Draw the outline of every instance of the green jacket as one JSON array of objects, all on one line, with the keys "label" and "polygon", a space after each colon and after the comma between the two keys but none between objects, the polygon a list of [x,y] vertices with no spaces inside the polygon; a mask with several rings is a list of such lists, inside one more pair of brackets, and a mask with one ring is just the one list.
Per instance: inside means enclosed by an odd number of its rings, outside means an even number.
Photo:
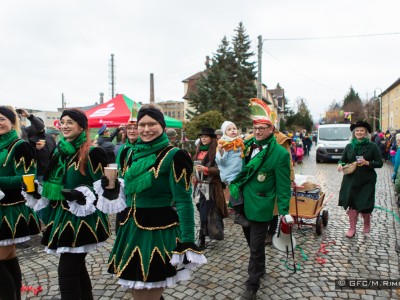
[{"label": "green jacket", "polygon": [[[290,168],[290,156],[286,149],[277,143],[274,137],[274,141],[270,143],[270,148],[268,152],[268,156],[263,159],[260,167],[245,184],[243,190],[245,215],[249,220],[261,222],[267,222],[272,220],[273,216],[275,201],[276,200],[280,216],[288,214],[291,195]],[[257,155],[265,155],[267,151],[264,149]],[[246,149],[245,153],[250,156],[251,152]]]},{"label": "green jacket", "polygon": [[363,156],[365,160],[369,161],[370,165],[368,166],[358,166],[353,174],[343,175],[343,177],[339,197],[339,206],[343,206],[345,210],[350,206],[358,211],[371,210],[373,209],[375,201],[375,188],[377,176],[374,168],[381,168],[383,165],[381,154],[377,145],[371,141],[369,143],[361,147],[360,152],[356,154],[351,144],[347,145],[342,155],[340,162],[349,163],[356,161],[356,156]]}]

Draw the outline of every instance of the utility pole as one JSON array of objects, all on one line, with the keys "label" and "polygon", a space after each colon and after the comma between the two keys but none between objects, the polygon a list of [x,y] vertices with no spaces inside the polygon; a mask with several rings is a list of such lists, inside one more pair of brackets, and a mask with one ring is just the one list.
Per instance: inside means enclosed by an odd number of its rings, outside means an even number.
[{"label": "utility pole", "polygon": [[150,103],[155,103],[154,86],[154,77],[153,73],[150,73]]},{"label": "utility pole", "polygon": [[262,48],[263,40],[261,35],[259,35],[258,38],[258,65],[257,84],[257,98],[262,100],[262,78],[261,74],[262,68]]},{"label": "utility pole", "polygon": [[114,98],[115,94],[114,92],[115,84],[115,73],[114,58],[114,54],[111,54],[110,64],[109,77],[110,82],[109,82],[111,90],[111,98]]},{"label": "utility pole", "polygon": [[66,108],[65,98],[64,97],[64,93],[62,93],[62,100],[61,98],[62,102],[61,108],[64,109]]}]

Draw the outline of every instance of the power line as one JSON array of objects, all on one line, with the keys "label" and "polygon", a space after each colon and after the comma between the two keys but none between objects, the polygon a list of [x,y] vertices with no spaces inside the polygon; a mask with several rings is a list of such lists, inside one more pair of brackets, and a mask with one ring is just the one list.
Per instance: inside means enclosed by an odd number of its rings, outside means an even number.
[{"label": "power line", "polygon": [[343,92],[339,90],[322,83],[312,78],[305,74],[294,68],[288,64],[282,61],[277,57],[268,51],[263,48],[263,52],[264,50],[268,55],[272,57],[276,60],[283,64],[290,69],[296,73],[297,73],[311,81],[319,85],[336,92]]},{"label": "power line", "polygon": [[288,41],[307,40],[314,40],[333,39],[353,38],[376,37],[377,36],[398,35],[400,34],[400,32],[392,32],[390,33],[384,33],[372,34],[358,35],[338,36],[318,37],[314,37],[294,38],[273,38],[263,39],[263,41]]}]

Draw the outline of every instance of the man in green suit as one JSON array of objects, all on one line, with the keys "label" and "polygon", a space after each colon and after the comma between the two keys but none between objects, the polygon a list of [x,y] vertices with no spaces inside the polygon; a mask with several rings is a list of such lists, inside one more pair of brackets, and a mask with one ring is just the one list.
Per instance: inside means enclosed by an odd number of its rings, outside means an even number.
[{"label": "man in green suit", "polygon": [[[270,223],[273,218],[275,202],[277,203],[279,215],[288,215],[291,192],[290,169],[290,156],[286,149],[278,144],[274,135],[274,127],[270,117],[269,109],[264,102],[258,99],[251,99],[251,105],[257,106],[257,115],[253,115],[253,127],[254,137],[246,142],[245,157],[245,165],[242,171],[230,185],[231,197],[236,198],[242,195],[244,200],[244,209],[246,218],[250,221],[250,227],[243,227],[243,231],[250,250],[250,255],[248,269],[248,278],[246,282],[246,289],[241,296],[242,300],[252,299],[256,299],[256,293],[260,286],[259,281],[265,272],[266,267],[265,262],[265,249],[264,242]],[[260,107],[264,108],[265,114],[260,116]]]}]

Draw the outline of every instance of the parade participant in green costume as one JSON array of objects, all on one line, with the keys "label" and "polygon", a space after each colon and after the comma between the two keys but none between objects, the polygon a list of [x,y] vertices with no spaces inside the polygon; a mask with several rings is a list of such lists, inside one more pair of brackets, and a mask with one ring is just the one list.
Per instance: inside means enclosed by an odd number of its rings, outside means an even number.
[{"label": "parade participant in green costume", "polygon": [[[155,104],[141,106],[138,115],[138,122],[139,138],[133,148],[129,167],[124,171],[125,192],[127,205],[130,209],[124,220],[122,220],[109,260],[109,272],[116,275],[119,284],[132,289],[134,299],[160,299],[164,288],[169,287],[181,280],[188,280],[191,270],[207,261],[194,242],[195,236],[194,210],[191,195],[191,183],[192,163],[188,154],[183,150],[170,146],[168,138],[164,132],[165,122],[163,114]],[[102,177],[104,187],[108,182]],[[171,206],[175,203],[175,209]]]},{"label": "parade participant in green costume", "polygon": [[20,125],[19,120],[13,108],[6,106],[0,106],[0,299],[21,299],[22,276],[16,252],[16,244],[24,242],[30,239],[30,235],[34,235],[40,233],[40,227],[38,218],[36,214],[32,209],[25,205],[25,201],[24,197],[21,193],[21,189],[23,181],[22,175],[29,174],[35,174],[36,170],[35,151],[33,147],[19,138],[20,130]]},{"label": "parade participant in green costume", "polygon": [[35,206],[36,210],[42,209],[42,219],[47,227],[43,235],[42,244],[46,246],[46,252],[61,254],[58,269],[61,300],[78,299],[93,299],[91,281],[85,263],[87,253],[96,249],[110,236],[108,217],[95,206],[96,202],[96,196],[93,191],[93,182],[100,179],[103,173],[103,169],[107,163],[107,156],[101,148],[91,147],[88,130],[88,121],[84,112],[78,109],[70,109],[63,111],[60,120],[62,137],[56,148],[44,177],[44,183],[42,193],[42,197]]},{"label": "parade participant in green costume", "polygon": [[260,286],[260,278],[264,275],[266,268],[266,260],[264,244],[268,228],[273,218],[275,203],[277,204],[279,214],[283,216],[288,214],[291,195],[290,166],[290,155],[285,148],[278,144],[274,135],[274,126],[271,120],[268,106],[260,99],[250,98],[254,137],[245,143],[245,165],[243,169],[232,182],[230,186],[230,192],[232,197],[236,199],[241,193],[243,196],[245,217],[250,221],[250,227],[243,227],[243,231],[250,250],[250,255],[248,269],[248,278],[245,284],[246,288],[239,299],[248,300],[256,299],[256,293]]},{"label": "parade participant in green costume", "polygon": [[[132,108],[131,114],[126,125],[126,130],[127,138],[125,144],[121,146],[118,152],[116,162],[118,163],[119,177],[122,178],[124,177],[125,173],[131,164],[132,162],[133,147],[136,142],[138,138],[137,116],[138,112],[136,102]],[[115,232],[117,233],[121,222],[129,211],[129,206],[124,211],[119,213],[116,215]]]}]

